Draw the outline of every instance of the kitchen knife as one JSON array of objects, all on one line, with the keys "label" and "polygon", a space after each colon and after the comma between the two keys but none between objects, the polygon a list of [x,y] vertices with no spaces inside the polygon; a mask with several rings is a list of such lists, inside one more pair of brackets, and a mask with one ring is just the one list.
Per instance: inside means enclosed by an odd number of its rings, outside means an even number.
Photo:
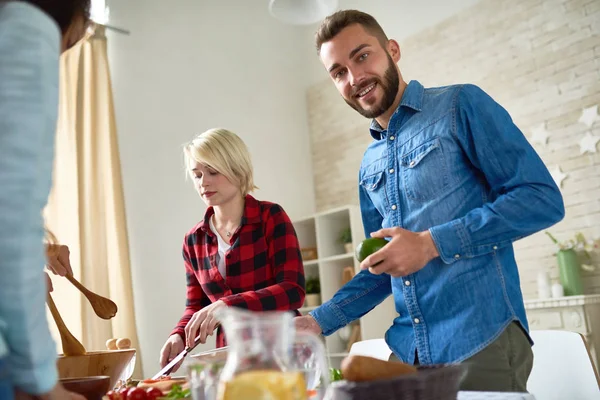
[{"label": "kitchen knife", "polygon": [[[190,353],[200,342],[200,336],[196,337],[193,347],[187,347],[163,368],[156,375],[151,378],[154,380],[156,380],[165,375],[169,375],[174,367]],[[228,350],[228,346],[220,348],[202,352],[196,354],[193,356],[200,356],[212,354],[222,352]]]}]

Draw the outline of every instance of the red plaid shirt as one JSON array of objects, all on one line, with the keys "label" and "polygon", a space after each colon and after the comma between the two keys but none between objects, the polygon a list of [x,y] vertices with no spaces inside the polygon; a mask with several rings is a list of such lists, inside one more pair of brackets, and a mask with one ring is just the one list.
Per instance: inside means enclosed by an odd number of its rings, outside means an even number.
[{"label": "red plaid shirt", "polygon": [[[240,227],[231,237],[232,246],[225,256],[226,268],[226,278],[221,277],[217,267],[218,239],[209,226],[209,219],[215,213],[212,207],[208,208],[203,219],[184,237],[183,253],[187,282],[187,295],[186,308],[183,316],[171,334],[178,334],[185,340],[185,327],[194,313],[216,301],[221,300],[229,306],[244,308],[254,311],[273,310],[293,310],[299,315],[298,309],[303,305],[305,294],[305,275],[298,240],[293,225],[282,207],[276,204],[258,200],[248,194],[245,199],[245,208]],[[226,346],[226,340],[220,326],[217,332],[217,347]]]}]

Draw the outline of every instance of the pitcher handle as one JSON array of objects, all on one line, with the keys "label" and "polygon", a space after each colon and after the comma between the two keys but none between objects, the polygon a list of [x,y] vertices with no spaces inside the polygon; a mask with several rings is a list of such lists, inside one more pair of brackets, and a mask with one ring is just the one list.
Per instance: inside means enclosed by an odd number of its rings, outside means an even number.
[{"label": "pitcher handle", "polygon": [[313,353],[317,363],[320,373],[320,379],[316,389],[317,391],[317,396],[310,397],[309,400],[325,400],[329,399],[329,387],[330,383],[329,378],[329,367],[326,355],[326,349],[319,337],[310,332],[296,331],[295,335],[296,339],[301,338],[303,343],[306,343]]}]

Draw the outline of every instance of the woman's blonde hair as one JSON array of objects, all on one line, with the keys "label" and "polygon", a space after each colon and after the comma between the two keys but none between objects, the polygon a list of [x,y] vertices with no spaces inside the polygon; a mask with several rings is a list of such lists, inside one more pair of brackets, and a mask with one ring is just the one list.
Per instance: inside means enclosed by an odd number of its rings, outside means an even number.
[{"label": "woman's blonde hair", "polygon": [[223,175],[234,184],[240,187],[241,192],[244,196],[256,189],[253,178],[253,169],[250,154],[246,145],[236,134],[228,130],[220,128],[214,128],[206,131],[198,135],[189,143],[184,146],[184,154],[186,166],[190,175],[193,173],[189,171],[191,162],[203,163],[207,165]]}]

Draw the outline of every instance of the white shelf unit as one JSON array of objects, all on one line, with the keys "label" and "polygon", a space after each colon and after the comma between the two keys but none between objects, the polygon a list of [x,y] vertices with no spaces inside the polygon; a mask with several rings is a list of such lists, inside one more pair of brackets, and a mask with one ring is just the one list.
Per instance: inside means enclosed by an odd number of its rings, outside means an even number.
[{"label": "white shelf unit", "polygon": [[[354,249],[365,237],[359,207],[350,205],[330,210],[297,220],[293,222],[301,248],[316,248],[318,258],[314,260],[308,260],[304,262],[305,274],[307,278],[318,276],[320,281],[321,293],[321,302],[327,302],[342,287],[342,273],[345,267],[352,266],[356,275],[360,270],[360,264],[356,259],[353,252],[347,253],[339,239],[341,232],[349,226],[352,236],[352,244]],[[393,319],[397,317],[392,295],[382,303],[361,318],[359,322],[362,340],[378,338],[383,338],[386,331],[392,324]],[[332,367],[338,368],[341,361],[347,354],[346,342],[336,333],[324,338],[329,360]],[[301,314],[306,314],[317,307],[305,307],[300,309]]]}]

